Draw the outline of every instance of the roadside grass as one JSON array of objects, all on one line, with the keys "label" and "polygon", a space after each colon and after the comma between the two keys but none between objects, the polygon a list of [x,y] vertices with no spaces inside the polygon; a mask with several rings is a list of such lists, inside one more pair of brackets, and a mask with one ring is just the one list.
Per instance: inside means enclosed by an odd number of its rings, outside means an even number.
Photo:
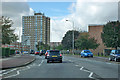
[{"label": "roadside grass", "polygon": [[102,55],[104,56],[100,55],[99,56],[96,54],[93,55],[96,57],[103,57],[108,58],[110,56],[106,55],[108,56]]},{"label": "roadside grass", "polygon": [[[103,55],[104,56],[100,55],[98,56],[97,54],[93,54],[93,56],[98,57],[102,57],[109,58],[108,54],[107,56]],[[73,53],[66,54],[66,53],[63,55],[76,55],[80,56],[80,54],[71,54]]]}]

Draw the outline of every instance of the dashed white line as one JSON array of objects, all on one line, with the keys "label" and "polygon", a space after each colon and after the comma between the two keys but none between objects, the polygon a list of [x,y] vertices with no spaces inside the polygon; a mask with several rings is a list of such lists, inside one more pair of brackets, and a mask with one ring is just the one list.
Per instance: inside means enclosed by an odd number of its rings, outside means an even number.
[{"label": "dashed white line", "polygon": [[87,77],[92,78],[94,77],[92,77],[93,73],[93,72],[86,70],[82,69],[85,67],[81,67],[80,70],[83,71],[90,73],[91,74]]},{"label": "dashed white line", "polygon": [[44,60],[42,60],[40,64],[37,66],[41,66],[41,64],[42,64]]},{"label": "dashed white line", "polygon": [[76,65],[74,66],[78,66],[80,65]]},{"label": "dashed white line", "polygon": [[85,67],[81,67],[80,70],[81,70]]},{"label": "dashed white line", "polygon": [[89,76],[89,78],[94,78],[92,77],[93,73],[93,72],[91,72]]}]

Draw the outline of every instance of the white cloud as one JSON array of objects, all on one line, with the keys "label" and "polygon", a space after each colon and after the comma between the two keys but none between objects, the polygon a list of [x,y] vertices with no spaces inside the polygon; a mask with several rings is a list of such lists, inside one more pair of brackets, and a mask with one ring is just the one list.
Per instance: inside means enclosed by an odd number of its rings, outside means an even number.
[{"label": "white cloud", "polygon": [[[117,20],[118,15],[117,8],[117,3],[112,0],[110,1],[112,2],[108,2],[108,0],[100,0],[98,3],[98,0],[92,0],[88,1],[84,0],[77,0],[76,4],[74,1],[68,8],[68,9],[71,13],[71,14],[64,16],[59,16],[51,17],[51,39],[52,43],[54,40],[55,42],[63,40],[61,39],[68,30],[72,30],[73,26],[72,27],[72,22],[66,22],[66,19],[68,19],[72,21],[74,21],[74,25],[76,28],[77,29],[87,30],[88,23],[89,24],[104,24],[109,21],[113,20]],[[33,9],[29,7],[27,3],[26,3],[27,0],[23,0],[24,2],[18,2],[20,3],[14,2],[15,1],[9,3],[9,1],[13,1],[11,0],[4,0],[8,2],[4,3],[2,3],[2,13],[4,16],[8,16],[13,20],[14,24],[13,28],[17,28],[16,29],[15,33],[19,34],[19,29],[22,35],[22,27],[21,23],[22,19],[22,16],[27,15],[33,15],[34,11]]]},{"label": "white cloud", "polygon": [[[22,16],[31,15],[34,13],[33,9],[28,7],[30,6],[27,4],[27,2],[8,2],[10,1],[12,0],[7,0],[5,1],[9,1],[7,2],[3,2],[2,5],[2,16],[5,16],[10,17],[10,18],[13,22],[14,23],[12,27],[13,28],[15,29],[15,32],[18,36],[19,34],[20,31],[20,36],[23,34],[22,33]],[[21,37],[20,38],[20,42],[21,41]],[[23,0],[25,1],[27,0]]]},{"label": "white cloud", "polygon": [[[53,20],[52,23],[51,28],[52,26],[52,37],[51,41],[61,41],[63,36],[64,36],[65,32],[69,30],[70,29],[72,29],[72,22],[71,23],[69,22],[65,22],[65,19],[69,19],[71,21],[74,21],[74,25],[76,29],[86,30],[87,32],[88,28],[88,25],[91,24],[106,24],[108,21],[117,20],[118,18],[117,14],[118,15],[117,9],[118,11],[117,5],[118,3],[113,1],[113,0],[110,1],[112,2],[108,2],[108,0],[100,1],[96,0],[86,1],[86,2],[83,0],[77,0],[77,2],[76,3],[72,3],[70,7],[67,9],[72,13],[70,14],[65,16],[63,19],[59,20]],[[57,36],[57,40],[56,38]]]}]

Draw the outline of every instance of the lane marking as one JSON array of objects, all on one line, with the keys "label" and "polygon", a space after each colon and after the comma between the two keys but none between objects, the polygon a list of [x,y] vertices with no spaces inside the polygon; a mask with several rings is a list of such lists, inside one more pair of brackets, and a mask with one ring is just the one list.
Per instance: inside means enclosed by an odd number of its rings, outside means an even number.
[{"label": "lane marking", "polygon": [[0,73],[3,73],[7,70],[0,70]]},{"label": "lane marking", "polygon": [[90,73],[91,74],[87,77],[92,78],[94,77],[92,77],[93,73],[93,72],[86,70],[82,69],[85,67],[81,67],[80,70],[83,71]]},{"label": "lane marking", "polygon": [[81,67],[80,70],[81,70],[85,67]]},{"label": "lane marking", "polygon": [[80,65],[76,65],[74,66],[78,66]]},{"label": "lane marking", "polygon": [[111,63],[105,63],[108,64],[113,64]]},{"label": "lane marking", "polygon": [[41,66],[41,65],[44,61],[43,59],[40,64],[37,66]]},{"label": "lane marking", "polygon": [[14,71],[18,69],[19,68],[14,68],[16,69],[13,69],[7,72],[3,73],[4,75]]},{"label": "lane marking", "polygon": [[92,77],[93,73],[93,72],[91,72],[89,76],[89,78],[94,78]]}]

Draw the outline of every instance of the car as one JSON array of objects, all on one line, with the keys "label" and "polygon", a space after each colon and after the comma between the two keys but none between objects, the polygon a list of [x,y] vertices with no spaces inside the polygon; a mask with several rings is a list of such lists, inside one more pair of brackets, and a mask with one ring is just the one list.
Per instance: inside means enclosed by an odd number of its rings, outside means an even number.
[{"label": "car", "polygon": [[24,54],[28,54],[30,52],[27,51],[23,51]]},{"label": "car", "polygon": [[109,56],[109,61],[116,61],[116,62],[120,60],[120,50],[112,50]]},{"label": "car", "polygon": [[15,51],[16,54],[20,54],[20,51]]},{"label": "car", "polygon": [[93,57],[93,53],[89,50],[82,50],[80,54],[81,54],[81,57]]},{"label": "car", "polygon": [[45,54],[45,59],[47,59],[47,55],[49,51],[48,49]]},{"label": "car", "polygon": [[59,50],[50,50],[46,52],[48,53],[47,56],[47,62],[48,64],[51,60],[52,62],[55,61],[60,61],[58,62],[62,63],[62,55]]},{"label": "car", "polygon": [[35,52],[36,51],[32,50],[31,49],[30,54],[35,54]]},{"label": "car", "polygon": [[47,50],[40,50],[40,56],[43,55],[45,55],[46,51]]},{"label": "car", "polygon": [[35,51],[35,55],[39,55],[40,51]]}]

